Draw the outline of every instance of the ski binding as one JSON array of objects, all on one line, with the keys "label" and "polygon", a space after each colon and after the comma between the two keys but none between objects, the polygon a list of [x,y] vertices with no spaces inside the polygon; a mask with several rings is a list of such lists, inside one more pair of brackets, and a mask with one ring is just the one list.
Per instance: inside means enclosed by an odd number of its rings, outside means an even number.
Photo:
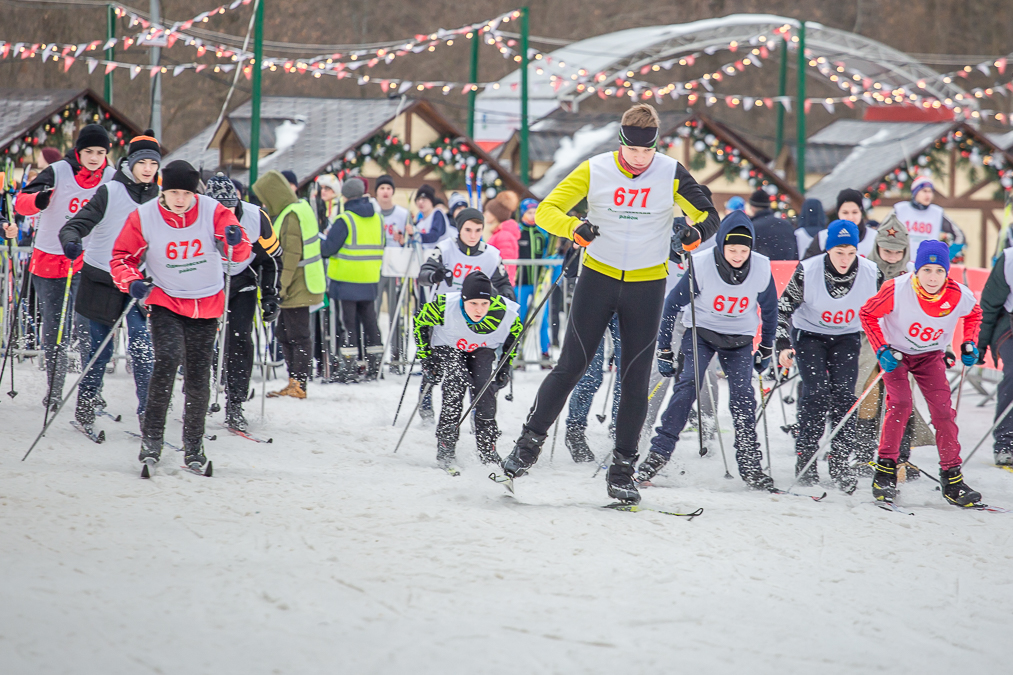
[{"label": "ski binding", "polygon": [[182,465],[181,468],[196,475],[208,477],[212,477],[213,473],[212,461],[208,460],[205,468],[203,467],[197,462],[193,462],[187,465]]},{"label": "ski binding", "polygon": [[495,473],[490,473],[489,478],[494,482],[503,484],[506,489],[512,494],[514,494],[513,478],[505,475],[499,475]]},{"label": "ski binding", "polygon": [[154,472],[154,468],[157,463],[157,460],[150,458],[143,461],[142,464],[142,469],[140,477],[144,479],[150,479]]},{"label": "ski binding", "polygon": [[915,516],[914,512],[903,509],[897,506],[891,501],[878,501],[874,504],[880,508],[887,511],[891,511],[905,515]]},{"label": "ski binding", "polygon": [[92,430],[88,430],[85,426],[75,420],[71,420],[70,424],[77,430],[88,437],[92,441],[97,444],[103,443],[106,439],[104,429],[96,433]]}]

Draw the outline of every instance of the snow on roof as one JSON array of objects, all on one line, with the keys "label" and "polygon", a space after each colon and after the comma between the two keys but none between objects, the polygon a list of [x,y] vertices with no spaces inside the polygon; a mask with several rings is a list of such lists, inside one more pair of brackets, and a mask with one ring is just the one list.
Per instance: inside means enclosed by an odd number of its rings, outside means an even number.
[{"label": "snow on roof", "polygon": [[806,197],[819,199],[827,210],[836,207],[836,196],[842,189],[851,188],[862,190],[894,168],[911,159],[950,130],[955,124],[951,122],[937,123],[869,122],[858,120],[838,120],[820,131],[808,140],[810,144],[853,148],[831,172],[807,190]]},{"label": "snow on roof", "polygon": [[133,133],[141,132],[132,122],[114,109],[106,105],[90,89],[8,89],[0,88],[0,148],[7,146],[27,132],[33,131],[46,120],[49,115],[59,112],[76,99],[92,99],[113,114],[115,121],[127,127],[126,131]]},{"label": "snow on roof", "polygon": [[1013,131],[1009,131],[1004,133],[986,133],[985,137],[998,147],[1003,150],[1009,151],[1013,150]]}]

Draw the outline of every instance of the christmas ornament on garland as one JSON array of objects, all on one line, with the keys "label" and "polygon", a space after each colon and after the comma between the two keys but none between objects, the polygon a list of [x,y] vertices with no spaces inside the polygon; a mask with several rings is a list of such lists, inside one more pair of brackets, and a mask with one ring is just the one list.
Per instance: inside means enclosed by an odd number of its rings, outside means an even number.
[{"label": "christmas ornament on garland", "polygon": [[[753,190],[761,188],[777,200],[773,203],[774,211],[779,215],[795,216],[787,196],[779,192],[777,186],[770,182],[763,171],[755,166],[747,159],[741,156],[740,150],[734,146],[724,142],[711,132],[698,119],[690,119],[676,132],[683,142],[689,143],[694,152],[691,156],[689,168],[698,172],[706,167],[708,157],[723,168],[723,177],[730,182],[739,179],[746,181]],[[675,139],[670,137],[661,140],[669,149],[675,145]]]},{"label": "christmas ornament on garland", "polygon": [[[464,187],[465,172],[477,171],[485,162],[470,146],[459,139],[444,137],[439,141],[416,151],[395,135],[384,132],[380,132],[360,145],[357,149],[349,150],[342,159],[326,167],[326,171],[336,173],[339,178],[359,174],[364,164],[371,160],[387,171],[396,164],[406,171],[412,162],[433,168],[445,189]],[[484,173],[485,184],[495,193],[503,189],[503,179],[493,172]]]},{"label": "christmas ornament on garland", "polygon": [[37,128],[12,142],[0,150],[0,157],[11,157],[22,165],[34,164],[35,151],[44,147],[53,147],[64,153],[73,147],[75,132],[81,127],[93,123],[102,125],[109,134],[111,141],[111,153],[114,163],[124,152],[129,139],[129,132],[124,130],[111,117],[110,113],[103,111],[97,103],[84,96],[69,104],[62,112],[55,113],[41,123]]}]

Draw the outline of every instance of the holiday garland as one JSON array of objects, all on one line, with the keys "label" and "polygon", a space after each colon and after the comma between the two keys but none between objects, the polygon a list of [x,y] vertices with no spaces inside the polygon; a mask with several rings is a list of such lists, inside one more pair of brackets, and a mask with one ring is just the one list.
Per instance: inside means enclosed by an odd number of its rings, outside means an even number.
[{"label": "holiday garland", "polygon": [[[444,188],[448,189],[464,187],[465,174],[479,171],[485,164],[485,160],[474,152],[470,145],[459,140],[443,137],[441,141],[416,150],[395,135],[384,132],[380,132],[354,149],[350,149],[343,158],[327,166],[325,171],[335,173],[340,178],[350,175],[357,175],[367,161],[372,160],[385,170],[389,170],[394,165],[400,165],[406,170],[412,162],[434,168]],[[487,169],[482,174],[483,184],[497,192],[504,186],[501,177],[494,171]]]},{"label": "holiday garland", "polygon": [[66,153],[73,146],[75,133],[79,127],[92,123],[102,125],[110,135],[112,149],[111,153],[115,159],[122,153],[122,149],[129,141],[129,130],[124,129],[112,119],[110,114],[88,97],[84,96],[69,104],[61,111],[50,116],[34,130],[15,140],[0,150],[0,157],[11,157],[22,165],[27,165],[33,163],[36,148],[55,147],[62,153]]},{"label": "holiday garland", "polygon": [[991,147],[981,143],[961,129],[955,129],[924,150],[905,168],[897,168],[866,188],[865,194],[873,206],[878,205],[885,194],[889,193],[910,195],[910,187],[919,176],[943,176],[943,163],[952,151],[957,150],[956,166],[968,169],[968,180],[973,186],[982,178],[981,171],[987,179],[1000,183],[992,198],[1003,202],[1013,191],[1013,167],[1007,165],[1005,156],[1001,153],[994,153]]},{"label": "holiday garland", "polygon": [[[675,132],[685,142],[691,142],[691,147],[694,152],[691,156],[689,168],[697,171],[706,167],[708,157],[722,167],[724,178],[729,181],[733,181],[737,178],[745,181],[754,189],[762,189],[774,198],[771,206],[778,215],[785,214],[793,217],[794,211],[787,196],[780,192],[775,184],[771,183],[763,170],[756,167],[747,159],[741,156],[740,150],[731,144],[724,142],[709,130],[700,120],[690,119]],[[670,149],[674,144],[674,138],[663,139]]]}]

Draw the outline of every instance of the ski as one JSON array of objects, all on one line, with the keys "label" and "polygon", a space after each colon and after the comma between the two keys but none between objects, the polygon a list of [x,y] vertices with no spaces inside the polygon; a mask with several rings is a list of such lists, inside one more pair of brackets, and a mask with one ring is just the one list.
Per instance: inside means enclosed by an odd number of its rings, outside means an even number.
[{"label": "ski", "polygon": [[258,443],[269,444],[273,443],[273,438],[268,438],[266,439],[254,436],[244,431],[232,428],[226,426],[225,429],[234,435],[236,435],[251,441]]},{"label": "ski", "polygon": [[146,459],[142,464],[142,468],[141,472],[140,477],[144,479],[149,479],[154,473],[154,468],[157,463],[154,459]]},{"label": "ski", "polygon": [[776,488],[769,488],[769,492],[773,494],[784,495],[788,495],[800,497],[806,497],[811,499],[816,502],[820,502],[827,497],[827,492],[824,491],[819,497],[815,496],[783,490],[775,487]]},{"label": "ski", "polygon": [[617,502],[601,507],[613,510],[627,512],[653,512],[668,515],[688,518],[690,520],[702,514],[704,510],[702,507],[688,513],[673,512],[641,506],[636,504],[630,504],[622,502]]},{"label": "ski", "polygon": [[116,422],[122,422],[122,415],[115,415],[115,416],[103,409],[96,409],[95,412],[96,416],[100,416],[109,418]]},{"label": "ski", "polygon": [[1005,465],[995,465],[996,467],[1010,472],[1013,473],[1013,466]]},{"label": "ski", "polygon": [[1013,512],[1009,509],[983,504],[977,504],[967,507],[963,507],[970,510],[990,512],[997,513],[1009,513]]},{"label": "ski", "polygon": [[887,511],[891,511],[905,515],[915,516],[914,512],[903,509],[895,505],[894,502],[878,501],[874,503],[877,507]]},{"label": "ski", "polygon": [[[177,452],[182,452],[183,449],[175,445],[168,442],[163,441],[163,445]],[[135,438],[139,439],[143,439],[142,435],[136,432],[128,430],[124,430],[124,434],[125,433]]]},{"label": "ski", "polygon": [[212,462],[208,460],[205,468],[198,463],[194,462],[188,465],[181,465],[181,468],[189,472],[199,476],[212,477],[213,471]]},{"label": "ski", "polygon": [[212,441],[216,441],[217,439],[217,435],[204,433],[203,437],[207,440]]},{"label": "ski", "polygon": [[502,484],[512,494],[514,494],[513,478],[503,475],[499,475],[494,472],[489,474],[489,478],[494,482]]},{"label": "ski", "polygon": [[456,477],[461,475],[460,469],[455,466],[447,466],[445,467],[441,467],[441,470],[445,471],[450,476]]},{"label": "ski", "polygon": [[98,432],[98,433],[89,430],[83,425],[75,420],[71,420],[70,424],[77,430],[88,437],[92,441],[97,444],[103,443],[106,439],[104,430]]}]

